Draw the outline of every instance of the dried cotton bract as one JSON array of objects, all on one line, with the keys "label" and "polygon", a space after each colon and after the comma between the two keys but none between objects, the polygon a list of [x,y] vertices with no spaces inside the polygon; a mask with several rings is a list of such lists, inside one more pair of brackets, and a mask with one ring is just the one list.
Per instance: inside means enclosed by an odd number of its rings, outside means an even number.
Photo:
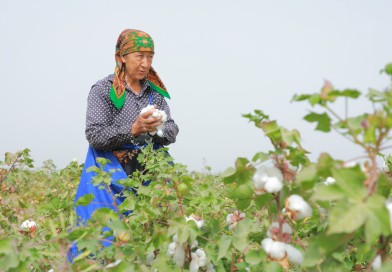
[{"label": "dried cotton bract", "polygon": [[[290,225],[288,223],[284,222],[283,221],[281,232],[282,236],[280,240],[287,242],[291,241],[292,229]],[[279,222],[273,222],[269,228],[267,232],[267,237],[277,240],[279,235]]]},{"label": "dried cotton bract", "polygon": [[227,214],[226,221],[229,226],[230,231],[231,230],[235,228],[239,221],[243,220],[245,217],[245,213],[242,212],[237,210],[233,213],[228,215]]},{"label": "dried cotton bract", "polygon": [[255,193],[259,195],[264,193],[265,192],[272,193],[276,193],[280,191],[282,189],[283,185],[283,177],[282,172],[278,168],[274,166],[270,167],[262,165],[256,171],[256,172],[253,177],[254,185],[255,189]]},{"label": "dried cotton bract", "polygon": [[312,209],[310,206],[301,196],[297,195],[290,195],[285,201],[285,206],[286,212],[292,220],[298,220],[303,219],[312,215]]}]

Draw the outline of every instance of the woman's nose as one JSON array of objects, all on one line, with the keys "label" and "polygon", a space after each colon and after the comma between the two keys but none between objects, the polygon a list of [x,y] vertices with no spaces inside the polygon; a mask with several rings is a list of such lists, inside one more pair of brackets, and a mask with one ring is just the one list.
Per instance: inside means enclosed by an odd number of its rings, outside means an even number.
[{"label": "woman's nose", "polygon": [[142,62],[142,66],[144,67],[148,67],[150,65],[150,61],[149,61],[148,57],[143,57]]}]

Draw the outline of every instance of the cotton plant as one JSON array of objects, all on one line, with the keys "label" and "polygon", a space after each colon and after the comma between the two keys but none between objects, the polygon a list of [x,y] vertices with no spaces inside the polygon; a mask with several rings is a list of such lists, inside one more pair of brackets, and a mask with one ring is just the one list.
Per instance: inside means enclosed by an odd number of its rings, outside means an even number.
[{"label": "cotton plant", "polygon": [[167,120],[167,115],[164,111],[157,109],[152,105],[147,105],[146,107],[141,110],[140,114],[142,114],[152,109],[154,109],[154,111],[150,117],[151,118],[157,118],[162,117],[161,120],[162,124],[158,126],[157,125],[156,131],[150,132],[148,133],[152,136],[156,134],[160,137],[163,137],[163,128],[164,124]]},{"label": "cotton plant", "polygon": [[254,175],[253,176],[253,182],[256,195],[260,195],[266,192],[271,193],[278,193],[283,187],[283,177],[282,173],[280,169],[274,166],[270,166],[262,165],[257,168],[257,169]]}]

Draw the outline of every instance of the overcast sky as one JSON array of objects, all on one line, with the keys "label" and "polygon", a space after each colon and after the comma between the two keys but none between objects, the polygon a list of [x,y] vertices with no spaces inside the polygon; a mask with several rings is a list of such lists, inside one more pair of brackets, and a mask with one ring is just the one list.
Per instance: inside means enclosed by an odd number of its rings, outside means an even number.
[{"label": "overcast sky", "polygon": [[[57,1],[0,0],[0,81],[1,85],[0,96],[0,161],[6,151],[14,152],[29,147],[38,167],[45,159],[52,159],[60,169],[74,158],[83,163],[88,145],[84,133],[87,96],[93,83],[114,71],[114,48],[118,36],[126,27],[144,30],[154,38],[156,53],[153,64],[173,97],[169,102],[173,117],[180,129],[176,144],[170,145],[170,152],[177,162],[188,165],[190,170],[201,170],[207,164],[215,171],[222,171],[233,164],[237,157],[251,158],[257,151],[267,151],[272,147],[260,130],[240,116],[256,109],[262,110],[288,129],[300,129],[304,147],[312,152],[311,158],[316,159],[320,152],[328,152],[338,159],[348,159],[361,154],[360,150],[338,136],[314,131],[314,125],[302,120],[311,108],[306,103],[290,103],[293,94],[318,92],[325,79],[329,79],[336,89],[355,88],[365,92],[370,87],[382,89],[390,84],[388,78],[378,72],[387,63],[392,61],[392,46],[391,23],[392,0],[342,0],[214,1],[210,0],[186,1],[77,0]],[[370,107],[363,100],[349,105],[349,113],[359,113]],[[338,104],[337,112],[342,112],[343,104]]]}]

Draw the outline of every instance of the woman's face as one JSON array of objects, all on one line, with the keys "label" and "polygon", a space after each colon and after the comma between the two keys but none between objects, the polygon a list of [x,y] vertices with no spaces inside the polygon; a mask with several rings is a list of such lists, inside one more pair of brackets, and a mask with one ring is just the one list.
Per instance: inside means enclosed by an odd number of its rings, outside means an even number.
[{"label": "woman's face", "polygon": [[134,80],[140,80],[146,77],[152,64],[154,53],[152,52],[134,52],[121,57],[121,58],[123,62],[125,65],[125,73],[129,79]]}]

